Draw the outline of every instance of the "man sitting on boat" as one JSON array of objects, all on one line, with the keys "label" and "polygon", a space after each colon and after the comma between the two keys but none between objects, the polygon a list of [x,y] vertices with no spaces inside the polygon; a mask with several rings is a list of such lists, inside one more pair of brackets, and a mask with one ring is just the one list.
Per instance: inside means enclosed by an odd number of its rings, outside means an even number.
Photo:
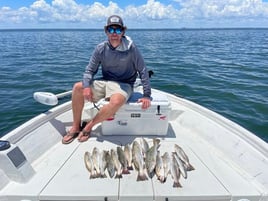
[{"label": "man sitting on boat", "polygon": [[[73,87],[72,98],[73,123],[71,128],[63,138],[61,143],[67,144],[73,141],[78,135],[78,140],[81,142],[88,140],[93,126],[101,122],[114,115],[119,108],[127,101],[133,91],[133,87],[138,73],[139,74],[143,87],[143,97],[138,100],[141,104],[142,109],[147,109],[151,103],[150,99],[151,93],[151,89],[148,72],[142,56],[138,49],[131,39],[125,35],[126,26],[124,26],[122,18],[116,15],[113,15],[108,18],[107,23],[104,29],[107,36],[108,40],[97,45],[85,70],[82,82],[75,83]],[[84,101],[96,102],[103,98],[109,100],[109,103],[103,106],[95,117],[86,124],[86,125],[81,132],[81,118],[84,105]],[[94,79],[94,76],[97,72],[100,66],[102,71],[102,79]]]}]

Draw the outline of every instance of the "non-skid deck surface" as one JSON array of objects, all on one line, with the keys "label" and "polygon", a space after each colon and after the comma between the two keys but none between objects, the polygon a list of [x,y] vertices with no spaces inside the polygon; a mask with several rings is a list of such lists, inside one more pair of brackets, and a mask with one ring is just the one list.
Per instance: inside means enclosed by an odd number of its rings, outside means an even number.
[{"label": "non-skid deck surface", "polygon": [[[227,189],[221,184],[213,174],[205,165],[202,161],[200,161],[188,146],[184,144],[178,144],[183,147],[190,159],[196,170],[188,172],[188,179],[181,178],[180,180],[183,187],[181,188],[173,188],[173,180],[169,174],[166,183],[161,183],[154,177],[145,181],[136,181],[137,177],[137,170],[132,170],[130,175],[123,175],[122,179],[109,178],[109,176],[105,178],[89,179],[89,174],[85,167],[83,159],[85,151],[92,151],[95,146],[102,150],[109,150],[118,146],[120,146],[120,143],[124,144],[128,141],[133,139],[115,136],[103,141],[97,141],[93,138],[87,142],[80,145],[66,162],[60,170],[41,193],[40,200],[122,200],[192,200],[230,200],[231,196]],[[159,149],[162,154],[166,151],[170,153],[175,150],[173,148],[177,142],[171,139],[169,140],[161,141],[161,145]],[[149,143],[152,143],[152,139],[148,139]],[[113,138],[115,143],[111,142]]]},{"label": "non-skid deck surface", "polygon": [[[237,201],[242,199],[246,199],[252,201],[259,201],[265,196],[258,192],[258,188],[244,176],[242,171],[230,161],[215,147],[204,140],[196,133],[183,127],[178,122],[171,122],[169,126],[168,135],[159,137],[161,144],[159,149],[162,155],[166,151],[171,154],[174,150],[174,144],[180,145],[189,157],[191,164],[195,167],[195,171],[189,171],[187,180],[181,177],[180,182],[183,188],[173,188],[173,180],[169,174],[166,182],[162,184],[154,177],[145,181],[136,181],[137,177],[137,170],[132,170],[130,175],[123,175],[122,179],[109,178],[105,178],[89,179],[89,173],[85,167],[84,160],[84,155],[85,151],[92,152],[93,148],[97,147],[101,150],[110,150],[127,143],[131,143],[135,140],[140,141],[140,137],[134,136],[102,136],[100,133],[101,126],[97,127],[92,133],[92,137],[86,142],[80,143],[76,140],[68,145],[62,145],[60,141],[44,155],[33,164],[37,173],[27,184],[11,183],[4,191],[8,198],[13,201],[20,200],[20,197],[28,198],[33,201],[44,200],[49,200],[53,201],[58,200],[118,200],[123,201],[154,200],[158,201],[175,200],[220,200],[218,201],[230,200]],[[151,146],[153,135],[146,139]],[[177,131],[175,135],[174,129]]]}]

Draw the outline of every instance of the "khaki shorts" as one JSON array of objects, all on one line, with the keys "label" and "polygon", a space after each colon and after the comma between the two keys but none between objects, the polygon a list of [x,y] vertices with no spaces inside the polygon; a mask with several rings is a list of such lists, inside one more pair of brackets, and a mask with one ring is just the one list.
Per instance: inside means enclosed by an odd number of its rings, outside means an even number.
[{"label": "khaki shorts", "polygon": [[114,94],[118,93],[122,95],[126,98],[126,102],[128,100],[133,91],[133,90],[130,84],[112,81],[102,80],[94,80],[92,85],[93,97],[93,101],[96,102],[103,98],[107,99],[111,97]]}]

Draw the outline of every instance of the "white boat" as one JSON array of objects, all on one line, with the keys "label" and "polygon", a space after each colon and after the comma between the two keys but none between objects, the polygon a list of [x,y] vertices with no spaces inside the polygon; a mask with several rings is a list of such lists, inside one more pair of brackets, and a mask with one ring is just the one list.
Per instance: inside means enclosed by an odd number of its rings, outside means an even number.
[{"label": "white boat", "polygon": [[[72,113],[70,101],[55,107],[46,112],[39,115],[10,132],[1,138],[3,144],[10,142],[10,147],[0,152],[0,201],[5,201],[78,200],[118,200],[122,201],[151,200],[161,201],[180,200],[259,201],[268,201],[268,144],[255,135],[237,124],[210,110],[183,98],[154,89],[153,94],[167,97],[169,109],[167,123],[168,127],[166,132],[155,135],[151,133],[139,135],[130,133],[111,133],[104,135],[102,129],[103,125],[99,124],[93,129],[91,137],[88,141],[81,143],[76,140],[66,146],[61,143],[62,137],[70,127],[72,122]],[[135,141],[142,137],[151,144],[153,138],[159,138],[161,144],[159,148],[162,153],[166,151],[170,153],[174,151],[174,145],[177,144],[183,148],[195,170],[188,172],[187,179],[180,178],[181,188],[173,188],[173,179],[169,173],[165,183],[160,183],[155,176],[145,181],[136,181],[137,171],[135,170],[119,179],[111,178],[103,178],[91,179],[84,163],[84,153],[87,151],[91,152],[94,146],[102,150],[108,150]],[[90,104],[84,107],[83,119],[90,119],[95,110]],[[160,127],[149,119],[141,122],[137,127],[149,126],[153,128]],[[116,122],[126,127],[126,122]],[[126,117],[126,121],[131,121]]]}]

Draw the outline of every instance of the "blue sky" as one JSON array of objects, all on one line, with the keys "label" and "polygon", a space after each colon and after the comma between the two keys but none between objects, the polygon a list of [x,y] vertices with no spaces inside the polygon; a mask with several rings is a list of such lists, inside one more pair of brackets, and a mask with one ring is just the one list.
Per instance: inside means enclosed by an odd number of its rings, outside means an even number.
[{"label": "blue sky", "polygon": [[236,27],[264,27],[268,28],[268,0],[137,0],[133,1],[127,0],[105,0],[101,1],[81,0],[0,0],[0,29],[19,28],[103,28],[107,17],[112,14],[118,14],[122,16],[126,25],[130,28],[213,28]]}]

